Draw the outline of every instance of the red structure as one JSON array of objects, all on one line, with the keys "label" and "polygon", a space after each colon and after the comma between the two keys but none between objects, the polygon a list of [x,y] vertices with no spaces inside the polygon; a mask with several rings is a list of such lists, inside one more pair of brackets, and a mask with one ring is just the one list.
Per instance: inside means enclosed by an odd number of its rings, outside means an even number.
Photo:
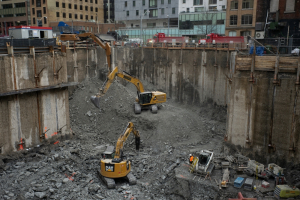
[{"label": "red structure", "polygon": [[215,44],[216,43],[245,43],[245,38],[242,36],[222,36],[218,34],[212,33],[210,34],[208,34],[206,39],[203,39],[199,40],[199,44],[211,43]]},{"label": "red structure", "polygon": [[238,193],[238,198],[236,199],[229,198],[229,200],[257,200],[257,198],[244,198],[241,192]]},{"label": "red structure", "polygon": [[158,33],[154,35],[152,39],[148,39],[147,42],[148,43],[163,42],[172,43],[172,40],[175,39],[176,41],[176,43],[182,43],[189,39],[188,37],[171,37],[165,36],[165,33]]}]

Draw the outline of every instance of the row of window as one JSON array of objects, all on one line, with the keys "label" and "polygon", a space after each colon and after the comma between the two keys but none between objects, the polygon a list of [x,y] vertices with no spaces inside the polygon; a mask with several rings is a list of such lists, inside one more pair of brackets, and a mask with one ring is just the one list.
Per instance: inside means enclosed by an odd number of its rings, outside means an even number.
[{"label": "row of window", "polygon": [[[68,5],[69,10],[70,9],[72,9],[72,5],[70,2]],[[77,10],[78,9],[77,4],[74,4],[74,9]],[[66,8],[66,4],[64,3],[62,3],[62,8]],[[83,10],[83,6],[81,4],[79,7],[79,10]],[[88,11],[89,9],[89,7],[87,6],[85,6],[85,11]],[[90,11],[93,12],[94,10],[94,8],[92,7],[90,7]],[[59,7],[59,2],[56,2],[56,7]],[[98,12],[98,8],[96,6],[95,11],[96,12]]]},{"label": "row of window", "polygon": [[[40,10],[36,10],[37,16],[38,17],[42,17],[42,11]],[[46,7],[43,7],[43,14],[46,14]],[[35,8],[32,8],[32,15],[35,15]]]},{"label": "row of window", "polygon": [[[157,7],[157,1],[159,0],[149,0],[149,7]],[[133,1],[132,4],[133,7],[137,6],[136,5],[136,1]],[[123,6],[127,7],[128,6],[128,2],[126,1],[125,0],[125,5]],[[145,6],[145,0],[142,0],[142,5]],[[164,4],[164,0],[160,0],[162,5]],[[171,4],[171,0],[168,0],[168,4]]]},{"label": "row of window", "polygon": [[[158,15],[158,10],[156,9],[152,9],[151,11],[150,9],[149,16],[150,17],[157,17]],[[164,15],[165,13],[165,8],[161,8],[160,11],[161,9],[161,15]],[[172,14],[175,14],[176,12],[176,8],[172,8]],[[136,16],[139,16],[140,12],[139,10],[136,10]],[[130,16],[130,12],[128,11],[126,11],[126,16]],[[148,10],[144,10],[144,13],[148,12],[146,11]]]},{"label": "row of window", "polygon": [[[74,14],[74,19],[79,19],[78,17],[79,15],[80,19],[83,19],[83,14],[77,15],[79,14]],[[66,18],[67,14],[66,13],[62,13],[62,17],[65,18]],[[71,19],[73,18],[73,14],[71,13],[69,13],[69,18]],[[56,12],[56,17],[60,17],[60,12]],[[89,20],[89,15],[85,15],[85,20]],[[90,16],[90,20],[94,20],[94,16]],[[97,19],[96,15],[95,18],[96,19]]]},{"label": "row of window", "polygon": [[[249,9],[253,8],[253,0],[243,0],[242,3],[242,9]],[[230,2],[230,7],[233,11],[233,9],[238,9],[238,0],[234,0]]]},{"label": "row of window", "polygon": [[[194,0],[193,3],[194,1],[194,5],[203,5],[203,0]],[[213,4],[217,4],[217,0],[209,0],[209,5]],[[186,0],[183,0],[183,3],[186,3]]]},{"label": "row of window", "polygon": [[[242,19],[241,24],[244,25],[252,25],[252,21],[253,17],[252,15],[242,15]],[[231,15],[230,18],[230,25],[237,25],[238,17],[237,15]]]},{"label": "row of window", "polygon": [[[2,9],[6,9],[13,8],[13,4],[3,4],[2,7]],[[25,7],[25,2],[21,3],[15,3],[15,8]]]},{"label": "row of window", "polygon": [[[41,2],[42,0],[36,0],[36,7],[41,7]],[[32,5],[35,5],[35,0],[32,0]],[[43,5],[44,4],[46,3],[46,0],[43,0]]]}]

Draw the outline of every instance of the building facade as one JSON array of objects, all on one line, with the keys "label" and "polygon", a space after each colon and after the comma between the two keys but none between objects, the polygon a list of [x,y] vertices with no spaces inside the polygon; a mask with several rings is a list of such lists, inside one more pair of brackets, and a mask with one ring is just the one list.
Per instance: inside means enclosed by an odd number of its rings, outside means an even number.
[{"label": "building facade", "polygon": [[249,35],[253,37],[255,36],[256,14],[257,8],[257,4],[258,0],[228,0],[227,3],[226,20],[226,24],[225,35],[230,36],[247,36]]},{"label": "building facade", "polygon": [[59,21],[76,23],[77,26],[81,27],[85,30],[94,32],[99,29],[97,23],[103,23],[104,21],[103,4],[103,0],[72,0],[74,1],[58,0],[53,1],[47,0],[30,0],[31,22],[32,26],[50,26],[54,27]]},{"label": "building facade", "polygon": [[227,0],[179,0],[179,13],[199,12],[208,11],[226,11],[226,6]]},{"label": "building facade", "polygon": [[178,27],[178,0],[123,0],[119,0],[117,4],[115,4],[115,20],[120,22],[121,21],[125,23],[127,28],[135,28],[133,27],[139,28],[141,19],[142,17],[142,27],[149,28],[156,28],[169,27],[175,26]]},{"label": "building facade", "polygon": [[104,23],[114,23],[115,21],[115,13],[114,11],[115,7],[114,0],[103,0],[104,6]]},{"label": "building facade", "polygon": [[0,4],[1,9],[0,10],[0,17],[1,15],[0,22],[0,35],[8,35],[8,28],[11,26],[28,25],[26,26],[31,25],[30,16],[30,9],[29,0],[13,0],[9,1],[1,1]]}]

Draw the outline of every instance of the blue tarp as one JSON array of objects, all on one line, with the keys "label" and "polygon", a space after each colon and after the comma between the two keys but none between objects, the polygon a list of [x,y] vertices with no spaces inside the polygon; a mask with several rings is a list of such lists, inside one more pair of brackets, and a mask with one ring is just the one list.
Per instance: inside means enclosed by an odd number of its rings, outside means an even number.
[{"label": "blue tarp", "polygon": [[[256,55],[261,56],[263,56],[264,52],[264,47],[256,47]],[[253,53],[253,49],[254,51],[253,45],[250,49],[250,55],[254,54]]]}]

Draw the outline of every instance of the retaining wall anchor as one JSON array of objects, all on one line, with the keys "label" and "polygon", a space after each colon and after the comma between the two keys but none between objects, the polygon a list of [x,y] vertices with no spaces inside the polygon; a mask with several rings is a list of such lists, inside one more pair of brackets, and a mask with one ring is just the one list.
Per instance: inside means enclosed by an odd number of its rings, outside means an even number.
[{"label": "retaining wall anchor", "polygon": [[58,74],[60,70],[61,70],[63,66],[58,70],[57,69],[56,73],[54,73],[54,77],[58,78]]},{"label": "retaining wall anchor", "polygon": [[40,137],[42,139],[47,139],[48,137],[46,133],[51,129],[48,129],[48,130],[41,134]]}]

